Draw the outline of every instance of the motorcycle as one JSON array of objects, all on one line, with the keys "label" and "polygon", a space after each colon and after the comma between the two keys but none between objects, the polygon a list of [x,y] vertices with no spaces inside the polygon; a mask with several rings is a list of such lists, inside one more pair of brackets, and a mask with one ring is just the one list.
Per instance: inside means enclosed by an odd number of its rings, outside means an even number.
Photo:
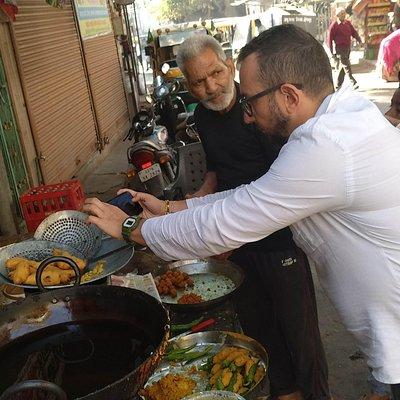
[{"label": "motorcycle", "polygon": [[156,118],[151,111],[140,111],[134,118],[132,126],[135,139],[135,143],[127,149],[127,154],[128,162],[133,166],[133,170],[128,173],[128,187],[150,193],[157,197],[161,197],[165,187],[172,183],[175,177],[177,164],[174,149],[167,144],[168,138],[168,132],[166,127],[156,124]]},{"label": "motorcycle", "polygon": [[132,126],[124,140],[134,140],[134,144],[128,148],[127,153],[128,162],[133,166],[133,170],[129,171],[127,175],[128,179],[127,183],[128,187],[150,193],[157,197],[163,197],[165,188],[169,187],[177,177],[178,167],[177,148],[184,145],[198,140],[193,121],[189,118],[191,114],[187,112],[185,103],[177,93],[182,89],[179,81],[166,82],[161,76],[157,76],[154,81],[153,95],[146,98],[151,107],[136,114],[132,122]]}]

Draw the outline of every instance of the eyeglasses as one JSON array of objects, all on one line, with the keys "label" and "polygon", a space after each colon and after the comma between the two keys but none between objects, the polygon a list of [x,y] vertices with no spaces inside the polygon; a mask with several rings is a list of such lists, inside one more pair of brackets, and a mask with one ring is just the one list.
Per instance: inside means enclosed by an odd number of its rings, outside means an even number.
[{"label": "eyeglasses", "polygon": [[[241,96],[239,99],[239,103],[242,107],[244,112],[247,116],[252,117],[253,115],[253,107],[251,103],[253,101],[260,98],[265,96],[279,89],[285,83],[281,83],[270,88],[268,88],[250,97]],[[302,89],[302,85],[300,84],[291,84],[294,86],[298,89]]]}]

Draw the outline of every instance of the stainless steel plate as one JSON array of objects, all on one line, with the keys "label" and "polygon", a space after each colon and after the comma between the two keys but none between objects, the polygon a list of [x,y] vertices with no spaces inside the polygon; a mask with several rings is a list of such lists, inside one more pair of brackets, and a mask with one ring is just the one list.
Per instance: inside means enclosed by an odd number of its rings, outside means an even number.
[{"label": "stainless steel plate", "polygon": [[206,391],[202,392],[194,393],[191,395],[185,397],[181,400],[244,400],[244,397],[236,393],[227,391],[219,391],[215,390],[217,391]]},{"label": "stainless steel plate", "polygon": [[207,390],[209,391],[194,393],[192,394],[183,398],[182,400],[244,400],[244,396],[243,398],[240,394],[229,392],[225,390]]},{"label": "stainless steel plate", "polygon": [[[176,269],[186,273],[194,280],[194,287],[189,287],[183,290],[179,290],[176,298],[165,295],[161,296],[162,302],[171,308],[176,310],[186,311],[190,309],[203,309],[224,301],[236,291],[243,282],[244,274],[240,267],[230,261],[220,262],[211,259],[206,260],[186,260],[180,261],[170,264],[165,268],[159,270],[155,273],[156,278],[165,273],[167,269]],[[178,304],[178,301],[181,296],[188,293],[194,293],[202,297],[204,301],[200,303],[192,304]]]},{"label": "stainless steel plate", "polygon": [[[266,352],[262,345],[250,337],[238,333],[223,331],[209,331],[191,334],[171,342],[181,348],[185,348],[196,343],[196,351],[204,350],[206,347],[211,346],[213,354],[217,353],[223,346],[241,347],[249,350],[259,359],[266,371],[268,367],[268,357]],[[193,379],[196,383],[195,392],[205,392],[210,376],[202,374],[190,374],[189,370],[194,366],[198,367],[206,362],[207,356],[186,365],[177,362],[171,363],[164,359],[151,377],[150,377],[145,386],[146,387],[156,382],[169,373],[173,374],[184,375]],[[267,383],[266,373],[264,378],[243,396],[246,398],[253,398],[262,392],[265,394]]]},{"label": "stainless steel plate", "polygon": [[88,215],[79,211],[71,210],[64,210],[52,214],[45,219],[35,231],[34,238],[38,240],[45,240],[60,243],[71,246],[76,249],[86,257],[84,258],[90,258],[99,251],[101,245],[102,235],[101,230],[94,225],[86,222]]},{"label": "stainless steel plate", "polygon": [[[82,253],[67,245],[53,242],[37,240],[31,240],[9,245],[0,249],[0,282],[29,289],[34,289],[38,286],[28,285],[15,285],[12,281],[8,279],[8,272],[5,263],[7,259],[20,256],[40,261],[53,255],[53,248],[66,250],[72,255],[81,258],[85,258]],[[80,284],[85,284],[90,282],[94,282],[107,276],[112,274],[125,266],[133,256],[135,250],[133,248],[127,248],[104,257],[104,269],[102,273],[95,276],[90,280]],[[102,254],[107,254],[111,251],[125,245],[125,243],[112,238],[103,238],[100,249],[96,253],[93,258],[101,257]],[[83,273],[90,271],[96,266],[97,262],[90,262],[89,258],[89,262]],[[46,286],[46,289],[53,289],[71,286],[72,285],[59,285],[55,286]]]}]

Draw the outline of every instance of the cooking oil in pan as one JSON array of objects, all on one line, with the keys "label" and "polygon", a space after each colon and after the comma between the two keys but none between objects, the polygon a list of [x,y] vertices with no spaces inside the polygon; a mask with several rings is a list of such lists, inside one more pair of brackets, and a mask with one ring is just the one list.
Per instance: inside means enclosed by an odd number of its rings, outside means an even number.
[{"label": "cooking oil in pan", "polygon": [[86,395],[102,388],[120,379],[131,372],[142,363],[157,348],[156,340],[152,340],[151,335],[128,323],[111,321],[81,323],[83,324],[62,325],[48,328],[37,333],[33,333],[11,343],[0,354],[0,394],[8,387],[17,382],[32,379],[41,379],[56,383],[66,392],[69,400]]}]

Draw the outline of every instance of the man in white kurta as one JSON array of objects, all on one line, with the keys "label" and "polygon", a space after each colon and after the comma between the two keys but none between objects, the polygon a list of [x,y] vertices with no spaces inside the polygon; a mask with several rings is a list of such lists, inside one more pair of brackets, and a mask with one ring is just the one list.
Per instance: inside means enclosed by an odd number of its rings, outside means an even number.
[{"label": "man in white kurta", "polygon": [[[207,257],[260,239],[290,224],[296,242],[316,263],[320,280],[348,329],[358,340],[376,379],[383,383],[400,384],[400,134],[381,114],[376,106],[348,87],[343,87],[338,91],[325,97],[311,117],[291,131],[287,143],[268,172],[254,183],[233,190],[186,201],[187,210],[145,221],[132,237],[139,242],[142,238],[157,255],[167,260]],[[291,108],[303,94],[290,84],[284,84],[275,98],[280,109],[286,110],[289,122],[295,119]],[[85,208],[97,216],[90,220],[117,237],[117,224],[96,202],[96,208],[89,204]],[[241,86],[246,94],[256,84],[246,77],[252,61],[245,59],[241,71]],[[257,103],[252,111],[257,123],[271,114],[262,115],[261,105]],[[154,211],[158,202],[142,195],[142,204]],[[262,40],[267,31],[254,40]],[[286,104],[288,97],[295,100]],[[114,223],[115,231],[109,230]]]}]

